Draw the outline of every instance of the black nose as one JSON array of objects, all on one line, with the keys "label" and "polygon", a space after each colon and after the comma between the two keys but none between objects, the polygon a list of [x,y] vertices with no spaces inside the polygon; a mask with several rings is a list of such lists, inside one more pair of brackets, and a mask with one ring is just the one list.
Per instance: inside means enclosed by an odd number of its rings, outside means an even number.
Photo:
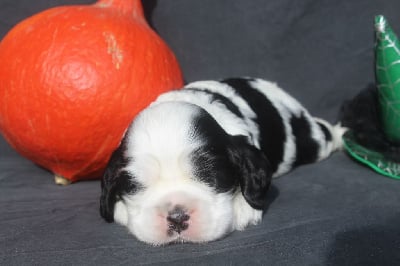
[{"label": "black nose", "polygon": [[185,209],[180,206],[176,206],[173,210],[168,213],[167,220],[169,223],[169,233],[173,234],[174,230],[175,232],[180,233],[185,230],[190,226],[187,222],[190,218],[190,216],[186,213]]}]

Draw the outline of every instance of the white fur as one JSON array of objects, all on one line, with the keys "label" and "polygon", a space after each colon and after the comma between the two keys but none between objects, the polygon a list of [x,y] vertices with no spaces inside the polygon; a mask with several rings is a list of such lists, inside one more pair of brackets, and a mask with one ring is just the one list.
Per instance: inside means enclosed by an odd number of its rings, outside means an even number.
[{"label": "white fur", "polygon": [[243,196],[240,191],[239,192],[238,190],[233,199],[234,217],[234,228],[237,230],[244,230],[247,226],[251,225],[255,225],[262,221],[262,214],[263,213],[261,210],[257,210],[253,208],[248,204]]},{"label": "white fur", "polygon": [[[180,180],[163,180],[158,183],[147,190],[132,196],[125,196],[123,200],[116,207],[114,217],[115,221],[129,228],[127,229],[140,240],[153,245],[160,245],[175,241],[186,242],[204,242],[214,240],[234,230],[233,218],[234,214],[231,204],[231,196],[224,194],[219,194],[215,193],[205,186],[199,183],[192,182],[186,179]],[[168,225],[166,221],[166,217],[171,209],[177,205],[184,206],[188,211],[191,217],[189,221],[189,228],[179,234],[175,233],[169,235],[165,233],[168,229]]]}]

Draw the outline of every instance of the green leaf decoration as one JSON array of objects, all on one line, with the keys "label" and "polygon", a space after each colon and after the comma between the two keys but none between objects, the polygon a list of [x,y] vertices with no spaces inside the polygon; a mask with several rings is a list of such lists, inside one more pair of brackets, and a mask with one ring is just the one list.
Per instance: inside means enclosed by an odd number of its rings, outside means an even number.
[{"label": "green leaf decoration", "polygon": [[367,165],[375,171],[385,176],[400,180],[400,164],[392,161],[387,160],[383,155],[375,151],[366,148],[358,144],[350,130],[343,135],[343,142],[345,150],[355,159],[363,164]]},{"label": "green leaf decoration", "polygon": [[380,15],[375,17],[376,44],[375,45],[375,59],[376,65],[375,69],[376,73],[376,82],[379,93],[379,102],[383,129],[388,139],[394,142],[400,143],[400,42],[388,23],[384,16]]}]

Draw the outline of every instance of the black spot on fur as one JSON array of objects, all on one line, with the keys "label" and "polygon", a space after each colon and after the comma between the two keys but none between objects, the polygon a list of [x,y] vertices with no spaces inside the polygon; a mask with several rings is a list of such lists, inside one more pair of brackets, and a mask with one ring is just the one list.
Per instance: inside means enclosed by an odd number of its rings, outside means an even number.
[{"label": "black spot on fur", "polygon": [[237,106],[228,98],[223,95],[206,89],[200,88],[185,88],[185,90],[199,92],[197,93],[202,93],[210,95],[212,97],[212,101],[211,104],[214,102],[218,102],[224,105],[225,105],[226,109],[228,110],[240,118],[243,118],[243,115]]},{"label": "black spot on fur", "polygon": [[270,165],[268,160],[262,151],[249,144],[245,136],[232,136],[226,133],[214,119],[203,109],[194,121],[195,129],[194,136],[202,141],[202,145],[195,151],[191,155],[192,162],[195,167],[195,176],[201,181],[214,188],[217,193],[234,192],[239,186],[244,197],[252,208],[263,210],[267,203],[267,192],[271,183],[272,173]]},{"label": "black spot on fur", "polygon": [[314,162],[316,161],[319,149],[319,145],[311,136],[311,127],[309,122],[303,112],[299,117],[295,116],[291,116],[290,122],[293,132],[295,138],[296,150],[296,159],[293,166],[297,166],[303,164]]},{"label": "black spot on fur", "polygon": [[123,195],[130,193],[134,193],[137,189],[137,185],[133,182],[133,178],[127,171],[121,170],[128,165],[128,158],[124,154],[126,150],[126,140],[125,137],[119,147],[115,150],[111,157],[101,181],[100,213],[103,218],[108,222],[114,222],[114,211],[115,203],[121,199]]},{"label": "black spot on fur", "polygon": [[322,131],[324,135],[326,142],[329,142],[333,140],[332,135],[330,131],[324,124],[317,122],[318,125]]},{"label": "black spot on fur", "polygon": [[238,174],[229,159],[228,152],[228,148],[230,145],[230,137],[211,116],[205,111],[202,108],[200,114],[194,119],[194,136],[202,141],[204,143],[200,147],[191,154],[191,159],[196,171],[194,171],[196,178],[214,188],[218,193],[231,191],[238,186]]},{"label": "black spot on fur", "polygon": [[282,119],[279,113],[268,98],[263,94],[252,87],[249,83],[253,79],[233,78],[221,81],[231,86],[239,96],[243,98],[257,115],[255,121],[259,127],[260,135],[260,143],[261,149],[264,153],[269,161],[272,172],[276,171],[279,165],[283,160],[285,136],[286,135]]}]

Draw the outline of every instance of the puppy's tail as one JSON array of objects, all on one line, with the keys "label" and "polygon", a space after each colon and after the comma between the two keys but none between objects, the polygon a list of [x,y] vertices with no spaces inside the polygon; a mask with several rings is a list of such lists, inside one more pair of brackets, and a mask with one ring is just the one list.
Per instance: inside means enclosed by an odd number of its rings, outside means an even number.
[{"label": "puppy's tail", "polygon": [[317,123],[322,129],[322,130],[325,134],[325,140],[326,144],[325,145],[325,149],[320,156],[322,158],[329,156],[329,154],[335,151],[340,150],[343,148],[343,144],[342,137],[344,133],[348,130],[347,128],[342,126],[341,122],[337,123],[338,124],[333,125],[326,121],[322,119],[318,118],[314,118]]},{"label": "puppy's tail", "polygon": [[343,126],[341,122],[340,122],[333,126],[332,127],[332,131],[333,139],[332,144],[333,142],[333,148],[335,151],[338,150],[342,150],[343,148],[343,142],[342,138],[345,132],[348,131],[348,128]]}]

